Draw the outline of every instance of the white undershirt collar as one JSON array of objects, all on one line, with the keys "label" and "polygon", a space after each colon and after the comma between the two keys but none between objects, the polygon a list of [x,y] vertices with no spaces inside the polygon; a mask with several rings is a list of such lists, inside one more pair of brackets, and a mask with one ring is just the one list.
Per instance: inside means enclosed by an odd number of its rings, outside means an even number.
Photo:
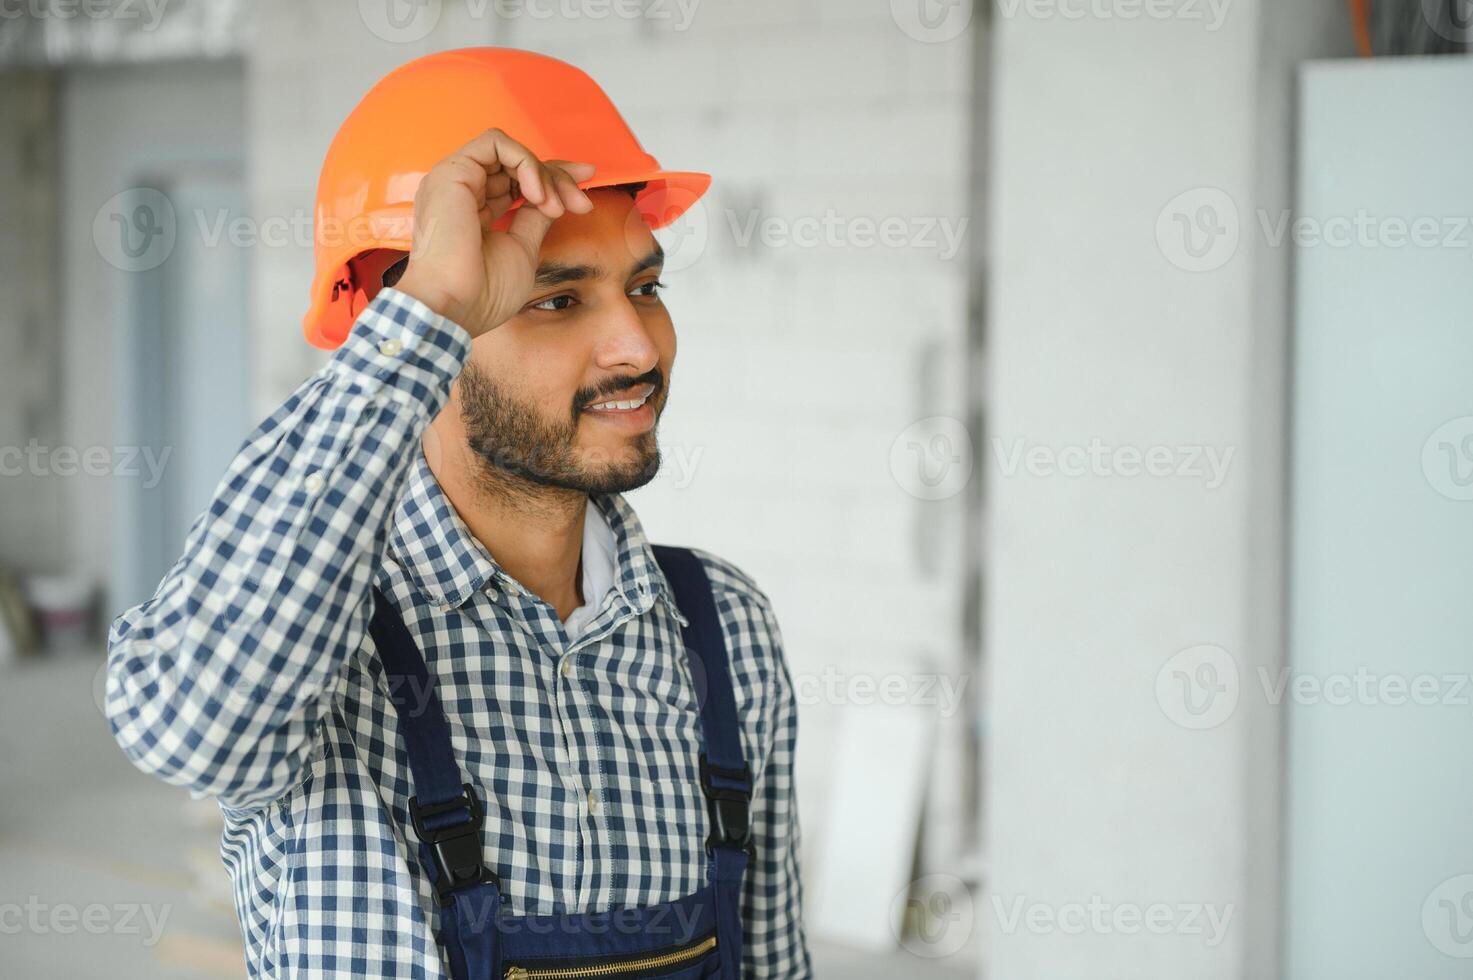
[{"label": "white undershirt collar", "polygon": [[607,593],[612,589],[614,580],[616,543],[614,534],[597,505],[591,499],[586,504],[581,557],[583,562],[581,584],[584,603],[572,612],[564,623],[564,628],[570,640],[575,640],[583,633],[602,607]]}]

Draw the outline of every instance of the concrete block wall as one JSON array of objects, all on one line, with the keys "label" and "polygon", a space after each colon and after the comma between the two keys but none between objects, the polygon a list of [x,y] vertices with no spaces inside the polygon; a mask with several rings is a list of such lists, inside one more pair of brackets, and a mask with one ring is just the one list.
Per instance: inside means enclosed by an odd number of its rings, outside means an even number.
[{"label": "concrete block wall", "polygon": [[49,71],[10,71],[0,89],[0,115],[7,123],[0,131],[0,187],[25,191],[0,194],[0,296],[0,341],[7,351],[0,359],[0,485],[6,506],[0,509],[0,564],[25,571],[61,571],[66,556],[50,544],[65,539],[65,497],[42,457],[31,451],[31,440],[48,450],[64,440],[61,416],[63,374],[58,309],[61,289],[54,262],[58,246],[59,191],[57,177],[56,79]]}]

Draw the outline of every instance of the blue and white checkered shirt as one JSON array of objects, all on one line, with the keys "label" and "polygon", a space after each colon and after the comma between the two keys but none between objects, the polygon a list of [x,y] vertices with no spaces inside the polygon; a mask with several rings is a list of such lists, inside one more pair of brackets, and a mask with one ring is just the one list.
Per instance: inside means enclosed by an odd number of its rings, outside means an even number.
[{"label": "blue and white checkered shirt", "polygon": [[[555,610],[509,577],[459,518],[426,463],[420,437],[443,405],[470,352],[470,335],[406,294],[387,288],[365,309],[343,347],[248,437],[153,597],[119,617],[110,629],[106,708],[118,742],[137,767],[219,801],[227,823],[222,843],[253,977],[443,977],[449,974],[433,936],[438,910],[412,836],[406,837],[410,776],[386,680],[368,633],[374,583],[395,603],[421,648],[444,707],[459,763],[485,803],[484,850],[512,914],[583,912],[656,904],[693,892],[705,882],[708,817],[697,775],[699,709],[680,634],[681,616],[633,511],[620,496],[590,498],[616,535],[615,583],[583,634],[571,643]],[[796,978],[812,973],[800,918],[799,830],[792,776],[797,706],[770,603],[749,577],[728,563],[702,552],[727,640],[743,745],[755,778],[752,817],[757,856],[747,872],[743,902],[745,975]]]}]

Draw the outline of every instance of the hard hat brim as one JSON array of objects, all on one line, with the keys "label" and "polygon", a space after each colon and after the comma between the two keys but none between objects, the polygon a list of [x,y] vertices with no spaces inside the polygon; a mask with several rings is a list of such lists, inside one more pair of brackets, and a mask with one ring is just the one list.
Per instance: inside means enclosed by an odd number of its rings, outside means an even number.
[{"label": "hard hat brim", "polygon": [[[319,257],[318,271],[311,288],[311,305],[303,321],[304,334],[310,344],[323,350],[335,350],[345,341],[356,319],[351,298],[359,286],[348,281],[348,261],[373,249],[385,248],[408,252],[411,248],[412,208],[401,208],[392,213],[381,213],[381,230],[365,235],[353,236],[351,240],[332,248],[323,249]],[[638,171],[599,173],[577,185],[586,190],[643,182],[648,185],[637,194],[635,202],[651,229],[659,229],[675,221],[695,204],[708,188],[712,179],[709,173],[689,171],[642,170]],[[505,228],[515,210],[525,202],[518,200],[494,227]]]}]

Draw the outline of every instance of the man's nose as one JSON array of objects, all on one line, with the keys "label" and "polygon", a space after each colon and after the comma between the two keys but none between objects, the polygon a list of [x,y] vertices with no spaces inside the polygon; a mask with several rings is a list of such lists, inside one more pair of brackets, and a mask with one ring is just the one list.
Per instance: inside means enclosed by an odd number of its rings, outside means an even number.
[{"label": "man's nose", "polygon": [[659,360],[659,352],[644,320],[627,296],[619,302],[611,304],[600,325],[600,336],[595,354],[596,363],[600,368],[611,371],[624,370],[641,374],[655,367]]}]

